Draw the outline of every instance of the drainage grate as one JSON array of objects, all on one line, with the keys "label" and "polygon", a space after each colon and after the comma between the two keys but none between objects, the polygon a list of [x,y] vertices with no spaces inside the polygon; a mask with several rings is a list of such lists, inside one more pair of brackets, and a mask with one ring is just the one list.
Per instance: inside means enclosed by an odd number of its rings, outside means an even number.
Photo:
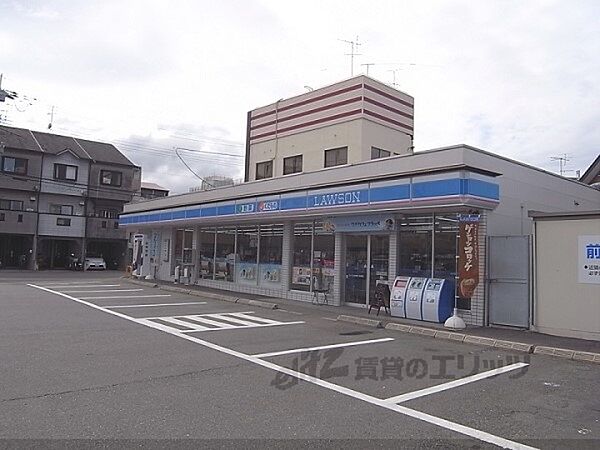
[{"label": "drainage grate", "polygon": [[366,334],[370,334],[373,332],[371,331],[364,331],[360,330],[362,331],[353,331],[341,333],[339,333],[339,335],[348,336],[362,335]]}]

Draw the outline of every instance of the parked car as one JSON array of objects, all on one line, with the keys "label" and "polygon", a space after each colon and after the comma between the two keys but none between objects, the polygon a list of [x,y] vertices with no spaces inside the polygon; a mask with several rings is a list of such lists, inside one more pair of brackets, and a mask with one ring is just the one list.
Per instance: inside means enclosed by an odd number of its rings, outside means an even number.
[{"label": "parked car", "polygon": [[85,270],[106,270],[106,264],[105,260],[101,257],[86,257],[84,262],[84,266]]}]

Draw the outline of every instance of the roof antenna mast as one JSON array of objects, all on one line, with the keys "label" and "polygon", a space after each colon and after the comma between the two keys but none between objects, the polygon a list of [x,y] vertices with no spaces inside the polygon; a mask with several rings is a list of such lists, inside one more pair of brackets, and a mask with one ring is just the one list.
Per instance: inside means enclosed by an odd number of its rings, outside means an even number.
[{"label": "roof antenna mast", "polygon": [[359,38],[360,37],[356,36],[356,39],[351,41],[352,40],[338,39],[339,41],[347,43],[351,45],[351,51],[349,54],[345,54],[345,56],[350,56],[350,76],[353,77],[354,71],[354,57],[356,56],[360,56],[361,54],[355,52],[361,44],[359,42]]}]

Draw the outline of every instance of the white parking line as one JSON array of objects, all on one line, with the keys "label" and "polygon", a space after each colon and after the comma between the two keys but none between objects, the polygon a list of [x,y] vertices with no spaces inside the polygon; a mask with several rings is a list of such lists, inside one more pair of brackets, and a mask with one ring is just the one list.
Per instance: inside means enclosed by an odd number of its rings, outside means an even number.
[{"label": "white parking line", "polygon": [[505,448],[519,450],[535,448],[485,432],[399,405],[314,377],[264,360],[251,355],[245,354],[196,337],[187,335],[167,326],[149,321],[144,321],[94,304],[60,292],[32,284],[28,284],[28,286],[58,295],[76,302],[138,324],[143,324],[151,328],[159,330],[171,335],[255,364],[263,367],[319,386],[333,391],[413,418],[486,442]]},{"label": "white parking line", "polygon": [[518,369],[529,365],[526,363],[520,362],[517,363],[480,373],[446,383],[415,391],[388,398],[384,401],[391,403],[397,404],[450,389],[487,378]]},{"label": "white parking line", "polygon": [[[172,303],[150,304],[127,305],[123,305],[103,306],[106,308],[131,308],[152,307],[172,306],[191,305],[203,305],[208,303],[206,302],[185,302],[183,303]],[[126,296],[122,298],[127,298]]]},{"label": "white parking line", "polygon": [[138,295],[116,296],[107,296],[85,297],[80,297],[80,299],[118,299],[139,298],[143,298],[164,297],[169,297],[172,295],[168,294],[157,294],[153,295]]},{"label": "white parking line", "polygon": [[91,284],[85,285],[79,284],[81,285],[71,285],[59,287],[57,286],[52,286],[56,289],[63,289],[82,288],[89,288],[110,287],[119,287],[122,285],[118,284]]},{"label": "white parking line", "polygon": [[69,293],[67,294],[76,293],[96,293],[117,292],[126,292],[143,291],[143,287],[139,289],[123,289],[103,290],[96,290],[76,291],[62,291],[62,293]]},{"label": "white parking line", "polygon": [[392,338],[380,338],[382,339],[377,339],[344,343],[327,345],[314,347],[302,348],[280,351],[252,355],[258,358],[263,358],[282,355],[303,352],[335,348],[354,346],[369,344],[392,341],[395,340]]}]

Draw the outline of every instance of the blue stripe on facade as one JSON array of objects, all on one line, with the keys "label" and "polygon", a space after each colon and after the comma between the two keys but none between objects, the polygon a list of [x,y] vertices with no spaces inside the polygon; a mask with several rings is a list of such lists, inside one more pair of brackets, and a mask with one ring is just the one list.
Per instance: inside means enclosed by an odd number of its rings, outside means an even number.
[{"label": "blue stripe on facade", "polygon": [[307,203],[307,199],[306,195],[301,197],[296,197],[282,198],[280,202],[280,210],[302,209],[306,209]]},{"label": "blue stripe on facade", "polygon": [[[499,188],[497,184],[480,180],[456,178],[452,179],[407,183],[391,186],[383,186],[366,189],[353,189],[347,187],[337,192],[315,193],[308,192],[307,196],[290,197],[265,201],[271,209],[259,210],[259,203],[253,202],[201,207],[185,211],[164,211],[152,214],[120,216],[119,224],[129,224],[165,221],[184,218],[211,217],[219,215],[237,215],[258,214],[262,212],[296,210],[364,204],[374,204],[387,201],[442,197],[452,195],[471,195],[489,199],[499,201]],[[274,206],[278,201],[278,209]]]},{"label": "blue stripe on facade", "polygon": [[412,186],[412,198],[420,198],[441,196],[454,195],[461,195],[461,179],[449,179],[447,180],[441,180],[413,183]]},{"label": "blue stripe on facade", "polygon": [[209,217],[216,216],[217,214],[217,208],[215,207],[208,207],[206,208],[202,208],[201,211],[201,217]]},{"label": "blue stripe on facade", "polygon": [[236,206],[234,204],[230,204],[228,205],[218,206],[217,209],[217,215],[231,215],[235,214],[236,210]]},{"label": "blue stripe on facade", "polygon": [[473,179],[464,180],[467,182],[467,194],[497,200],[500,198],[499,193],[499,185],[480,180]]},{"label": "blue stripe on facade", "polygon": [[370,203],[375,202],[380,202],[397,200],[410,199],[410,184],[406,184],[402,185],[380,187],[372,188],[369,194],[369,199]]},{"label": "blue stripe on facade", "polygon": [[195,209],[189,210],[186,211],[186,218],[191,218],[200,217],[201,215],[201,209],[199,208]]}]

